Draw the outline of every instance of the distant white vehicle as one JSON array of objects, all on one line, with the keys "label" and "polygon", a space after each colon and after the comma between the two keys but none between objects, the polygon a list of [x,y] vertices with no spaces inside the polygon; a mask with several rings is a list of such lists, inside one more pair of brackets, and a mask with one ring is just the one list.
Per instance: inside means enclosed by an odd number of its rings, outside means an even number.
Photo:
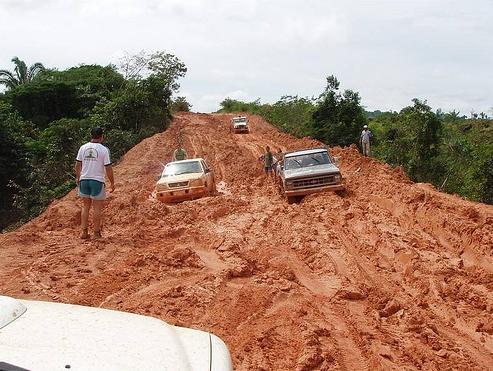
[{"label": "distant white vehicle", "polygon": [[155,318],[129,313],[98,308],[38,301],[20,300],[0,295],[0,370],[12,371],[33,370],[174,370],[194,370],[229,371],[233,369],[228,349],[222,340],[207,332],[174,326]]},{"label": "distant white vehicle", "polygon": [[231,130],[235,133],[247,133],[249,132],[248,119],[246,116],[240,116],[232,118],[231,125]]}]

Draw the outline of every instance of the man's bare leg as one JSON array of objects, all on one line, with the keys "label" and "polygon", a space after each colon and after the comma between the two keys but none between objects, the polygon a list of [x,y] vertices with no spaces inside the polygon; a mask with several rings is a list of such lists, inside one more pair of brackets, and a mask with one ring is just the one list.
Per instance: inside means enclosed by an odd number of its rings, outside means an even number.
[{"label": "man's bare leg", "polygon": [[86,239],[89,237],[88,232],[88,225],[89,211],[91,206],[92,200],[89,198],[83,198],[83,207],[81,215],[81,220],[82,232],[81,237],[82,239]]},{"label": "man's bare leg", "polygon": [[94,233],[94,238],[101,238],[102,213],[102,209],[104,204],[104,200],[93,200],[93,211]]}]

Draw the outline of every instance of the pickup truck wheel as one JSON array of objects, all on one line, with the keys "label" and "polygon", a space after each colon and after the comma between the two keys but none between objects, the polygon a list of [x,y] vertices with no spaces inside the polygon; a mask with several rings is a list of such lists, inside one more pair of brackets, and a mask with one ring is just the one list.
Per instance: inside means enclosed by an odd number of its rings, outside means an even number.
[{"label": "pickup truck wheel", "polygon": [[286,196],[287,200],[289,204],[298,203],[300,203],[302,200],[304,196]]},{"label": "pickup truck wheel", "polygon": [[335,192],[339,197],[344,197],[348,195],[348,193],[347,189],[342,189],[344,190],[339,190]]},{"label": "pickup truck wheel", "polygon": [[282,187],[280,186],[278,186],[277,189],[278,192],[281,197],[284,196],[284,191]]},{"label": "pickup truck wheel", "polygon": [[209,191],[209,196],[215,196],[217,194],[217,190],[216,185],[215,178],[212,178],[211,185],[211,189]]}]

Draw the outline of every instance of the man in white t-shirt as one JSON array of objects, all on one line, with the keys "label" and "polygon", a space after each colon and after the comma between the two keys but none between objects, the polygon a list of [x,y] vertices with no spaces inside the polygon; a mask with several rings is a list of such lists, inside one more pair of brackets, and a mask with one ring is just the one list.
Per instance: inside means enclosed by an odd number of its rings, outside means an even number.
[{"label": "man in white t-shirt", "polygon": [[81,238],[85,239],[89,238],[88,231],[88,225],[89,211],[92,204],[93,208],[93,216],[94,232],[93,237],[96,239],[101,238],[102,210],[104,201],[106,197],[105,190],[105,179],[107,174],[111,187],[111,193],[115,189],[113,172],[110,159],[109,149],[101,144],[104,138],[102,128],[96,127],[91,130],[91,141],[81,146],[77,155],[75,167],[77,185],[79,189],[79,195],[83,200],[83,208],[81,217],[82,231]]},{"label": "man in white t-shirt", "polygon": [[369,156],[370,154],[370,140],[372,136],[372,134],[367,125],[364,125],[364,127],[360,137],[360,139],[362,150],[364,156]]}]

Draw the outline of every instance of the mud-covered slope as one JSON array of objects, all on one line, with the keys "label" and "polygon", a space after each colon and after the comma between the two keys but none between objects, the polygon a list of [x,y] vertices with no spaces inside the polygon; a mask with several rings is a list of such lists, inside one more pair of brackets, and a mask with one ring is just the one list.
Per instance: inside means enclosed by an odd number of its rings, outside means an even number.
[{"label": "mud-covered slope", "polygon": [[[80,202],[73,192],[53,205],[41,216],[13,233],[0,235],[0,293],[6,295],[98,306],[156,316],[170,323],[210,331],[223,338],[231,350],[235,369],[298,370],[324,369],[339,370],[438,369],[493,370],[493,207],[440,193],[427,184],[414,184],[402,173],[375,160],[361,157],[354,148],[332,150],[341,160],[341,167],[349,190],[343,195],[330,193],[307,196],[300,204],[289,205],[278,193],[273,182],[264,177],[258,158],[264,145],[285,150],[319,145],[311,139],[296,139],[274,129],[258,117],[251,117],[251,135],[229,134],[229,115],[184,114],[177,116],[170,130],[146,140],[128,152],[115,170],[117,188],[107,202],[103,241],[79,241]],[[214,167],[220,195],[170,206],[155,202],[151,193],[163,162],[169,161],[178,131],[183,130],[187,153],[205,158]]]}]

